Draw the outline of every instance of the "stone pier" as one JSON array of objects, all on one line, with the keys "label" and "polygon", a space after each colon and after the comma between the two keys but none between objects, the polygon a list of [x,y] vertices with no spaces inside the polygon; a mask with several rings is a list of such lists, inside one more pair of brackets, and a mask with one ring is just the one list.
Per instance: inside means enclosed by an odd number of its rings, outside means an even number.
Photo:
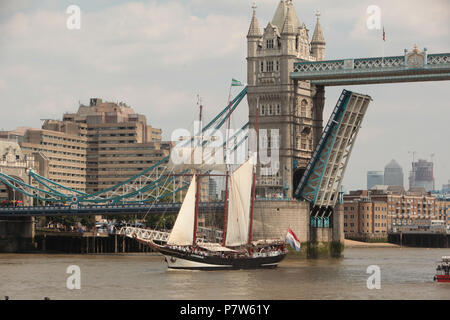
[{"label": "stone pier", "polygon": [[343,215],[341,206],[337,206],[334,213],[332,221],[332,228],[314,228],[310,226],[310,214],[309,203],[305,202],[291,201],[256,201],[255,205],[253,231],[253,238],[256,240],[260,239],[275,238],[284,239],[289,228],[291,228],[297,236],[302,244],[302,248],[299,254],[292,251],[290,255],[310,258],[331,257],[341,257],[343,250],[344,237],[343,228]]},{"label": "stone pier", "polygon": [[7,217],[9,218],[0,217],[0,253],[6,253],[33,251],[35,247],[34,244],[34,237],[35,233],[34,224],[34,217]]}]

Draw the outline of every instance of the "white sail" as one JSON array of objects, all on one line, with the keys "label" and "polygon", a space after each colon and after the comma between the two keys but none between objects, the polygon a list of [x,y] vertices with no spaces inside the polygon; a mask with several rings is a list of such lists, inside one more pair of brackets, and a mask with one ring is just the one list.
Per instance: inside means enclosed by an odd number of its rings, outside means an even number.
[{"label": "white sail", "polygon": [[208,171],[209,170],[226,171],[226,166],[224,162],[223,149],[222,147],[199,147],[174,147],[171,152],[168,167],[175,170],[184,170],[191,169]]},{"label": "white sail", "polygon": [[252,160],[248,160],[231,175],[229,193],[229,203],[227,217],[227,225],[225,246],[238,246],[246,244],[248,241],[250,220],[251,198],[254,165]]},{"label": "white sail", "polygon": [[194,175],[191,182],[183,202],[177,218],[173,228],[169,236],[167,243],[169,245],[193,245],[193,238],[195,218],[195,208],[196,186],[196,176]]}]

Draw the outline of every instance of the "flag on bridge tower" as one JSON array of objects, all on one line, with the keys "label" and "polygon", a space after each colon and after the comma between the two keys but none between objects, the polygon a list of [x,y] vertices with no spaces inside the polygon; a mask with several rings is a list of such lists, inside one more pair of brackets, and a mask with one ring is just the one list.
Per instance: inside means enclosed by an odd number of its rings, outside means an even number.
[{"label": "flag on bridge tower", "polygon": [[383,28],[383,41],[386,41],[386,35],[384,27]]}]

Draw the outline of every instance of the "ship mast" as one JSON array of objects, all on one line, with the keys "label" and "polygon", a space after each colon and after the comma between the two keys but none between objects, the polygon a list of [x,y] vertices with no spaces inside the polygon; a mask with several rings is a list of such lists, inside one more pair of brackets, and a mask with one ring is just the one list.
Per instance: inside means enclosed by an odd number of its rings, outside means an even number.
[{"label": "ship mast", "polygon": [[[197,240],[197,230],[199,205],[200,195],[200,178],[201,177],[197,176],[196,185],[195,207],[194,225],[193,240],[193,244],[195,247]],[[202,111],[203,107],[202,105],[202,101],[199,95],[197,95],[198,99],[199,111],[199,129],[198,136],[194,137],[194,141],[198,139],[200,139],[200,143],[199,144],[201,149],[203,146],[202,123]],[[195,148],[198,142],[194,142],[194,146],[193,151],[195,157]]]},{"label": "ship mast", "polygon": [[[229,166],[226,162],[226,182],[225,189],[224,210],[224,218],[223,229],[222,246],[225,246],[226,242],[227,225],[228,207],[228,200],[229,192],[228,194],[229,184]],[[230,87],[229,99],[228,110],[228,116],[227,131],[226,135],[225,152],[225,157],[227,156],[229,139],[229,135],[231,122],[231,92],[232,84]]]}]

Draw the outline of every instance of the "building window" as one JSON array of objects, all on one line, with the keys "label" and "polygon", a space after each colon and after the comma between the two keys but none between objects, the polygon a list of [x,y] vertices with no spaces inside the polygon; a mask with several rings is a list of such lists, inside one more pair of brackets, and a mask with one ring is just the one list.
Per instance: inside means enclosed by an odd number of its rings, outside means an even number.
[{"label": "building window", "polygon": [[304,98],[301,102],[301,117],[306,117],[306,108],[308,103],[307,102]]},{"label": "building window", "polygon": [[263,60],[260,64],[260,72],[264,72],[264,63]]},{"label": "building window", "polygon": [[269,72],[273,72],[273,61],[268,61],[267,64],[266,71]]},{"label": "building window", "polygon": [[261,107],[261,115],[264,116],[265,114],[265,107],[263,104]]},{"label": "building window", "polygon": [[276,71],[279,71],[279,62],[277,59],[276,64]]},{"label": "building window", "polygon": [[274,40],[272,39],[270,39],[266,41],[266,45],[267,49],[273,49],[274,47]]}]

